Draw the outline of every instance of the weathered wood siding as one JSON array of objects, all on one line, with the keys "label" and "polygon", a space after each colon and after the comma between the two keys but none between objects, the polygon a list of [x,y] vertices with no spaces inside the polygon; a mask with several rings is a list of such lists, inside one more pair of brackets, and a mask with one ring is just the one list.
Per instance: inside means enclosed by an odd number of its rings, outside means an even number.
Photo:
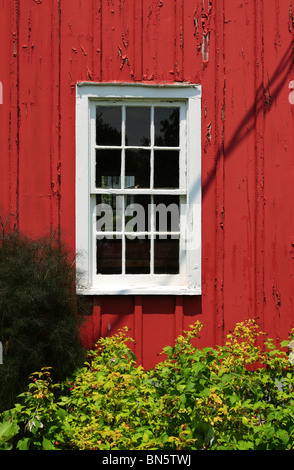
[{"label": "weathered wood siding", "polygon": [[84,328],[85,344],[90,345],[101,335],[112,333],[125,324],[131,326],[138,357],[147,367],[153,364],[164,345],[173,341],[174,336],[198,318],[203,324],[201,344],[222,343],[224,334],[238,322],[250,317],[258,317],[262,326],[275,340],[284,339],[294,324],[294,147],[293,64],[294,0],[0,0],[0,78],[3,88],[3,99],[0,104],[0,209],[3,216],[11,214],[20,229],[35,236],[57,229],[73,251],[75,243],[75,86],[78,81],[116,82],[192,82],[202,85],[202,99],[203,251],[202,297],[102,297],[94,299],[93,315],[88,318]]}]

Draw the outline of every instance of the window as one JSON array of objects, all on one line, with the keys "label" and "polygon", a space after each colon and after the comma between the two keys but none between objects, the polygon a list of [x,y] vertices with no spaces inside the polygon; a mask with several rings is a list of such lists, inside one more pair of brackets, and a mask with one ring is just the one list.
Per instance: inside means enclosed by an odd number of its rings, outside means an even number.
[{"label": "window", "polygon": [[77,288],[79,294],[201,294],[201,91],[198,85],[153,85],[81,83],[77,85],[76,116],[76,233],[77,267],[81,275]]}]

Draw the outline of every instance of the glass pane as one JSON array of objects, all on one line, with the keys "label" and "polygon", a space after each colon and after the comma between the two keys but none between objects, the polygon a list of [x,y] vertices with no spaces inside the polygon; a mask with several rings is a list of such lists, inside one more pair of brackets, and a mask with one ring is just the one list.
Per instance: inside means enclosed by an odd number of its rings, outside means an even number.
[{"label": "glass pane", "polygon": [[132,240],[126,239],[126,274],[150,274],[150,241],[146,236],[144,239],[140,239],[136,238]]},{"label": "glass pane", "polygon": [[155,196],[154,199],[155,226],[155,230],[161,232],[179,232],[180,228],[179,196]]},{"label": "glass pane", "polygon": [[103,240],[97,240],[97,274],[122,274],[122,239],[115,239],[111,240],[106,238],[101,239]]},{"label": "glass pane", "polygon": [[121,150],[96,150],[96,188],[121,188]]},{"label": "glass pane", "polygon": [[155,145],[158,146],[179,147],[179,108],[171,108],[159,107],[154,109],[155,138]]},{"label": "glass pane", "polygon": [[158,236],[154,241],[154,274],[179,274],[179,240],[168,237],[165,239],[160,239]]},{"label": "glass pane", "polygon": [[97,106],[96,109],[96,145],[102,145],[121,146],[121,137],[122,115],[121,107]]},{"label": "glass pane", "polygon": [[125,205],[126,208],[125,213],[125,231],[129,234],[136,232],[146,232],[150,230],[149,223],[149,211],[151,204],[151,197],[146,195],[137,195],[139,196],[127,195]]},{"label": "glass pane", "polygon": [[126,107],[126,146],[150,146],[150,113],[151,107]]},{"label": "glass pane", "polygon": [[122,231],[122,225],[123,203],[123,196],[119,196],[109,194],[105,194],[101,195],[96,195],[96,232],[107,232]]},{"label": "glass pane", "polygon": [[139,150],[126,150],[125,161],[125,187],[140,188],[150,188],[150,152],[147,150],[137,149]]},{"label": "glass pane", "polygon": [[169,188],[174,189],[179,188],[179,151],[170,151],[160,150],[154,152],[154,188]]}]

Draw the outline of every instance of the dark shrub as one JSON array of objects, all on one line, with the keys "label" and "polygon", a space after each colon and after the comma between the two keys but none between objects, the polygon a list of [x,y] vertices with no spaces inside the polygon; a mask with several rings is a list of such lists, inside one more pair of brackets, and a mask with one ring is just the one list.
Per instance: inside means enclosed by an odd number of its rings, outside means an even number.
[{"label": "dark shrub", "polygon": [[83,350],[79,336],[79,321],[76,312],[76,298],[74,292],[75,271],[66,250],[55,236],[38,240],[32,240],[15,230],[9,233],[2,234],[0,238],[0,340],[3,346],[3,363],[0,367],[0,409],[9,408],[14,402],[17,394],[23,391],[27,384],[29,374],[45,366],[53,368],[56,380],[64,379],[70,373],[83,361]]}]

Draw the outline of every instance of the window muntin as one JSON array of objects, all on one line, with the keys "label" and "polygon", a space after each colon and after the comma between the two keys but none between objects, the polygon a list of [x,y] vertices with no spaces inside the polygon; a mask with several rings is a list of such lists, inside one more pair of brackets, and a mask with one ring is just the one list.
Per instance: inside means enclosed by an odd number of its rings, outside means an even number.
[{"label": "window muntin", "polygon": [[[77,135],[76,168],[76,226],[77,266],[82,275],[77,286],[77,291],[82,294],[129,294],[133,293],[160,294],[199,294],[201,290],[201,88],[195,85],[164,85],[104,84],[82,83],[77,85],[76,130]],[[167,217],[166,223],[160,223],[155,209],[162,206],[165,210],[169,201],[178,214],[177,224]],[[142,218],[132,211],[136,206],[150,209]],[[103,204],[112,209],[103,224]],[[136,123],[135,115],[142,117]],[[140,158],[140,168],[135,162]]]}]

